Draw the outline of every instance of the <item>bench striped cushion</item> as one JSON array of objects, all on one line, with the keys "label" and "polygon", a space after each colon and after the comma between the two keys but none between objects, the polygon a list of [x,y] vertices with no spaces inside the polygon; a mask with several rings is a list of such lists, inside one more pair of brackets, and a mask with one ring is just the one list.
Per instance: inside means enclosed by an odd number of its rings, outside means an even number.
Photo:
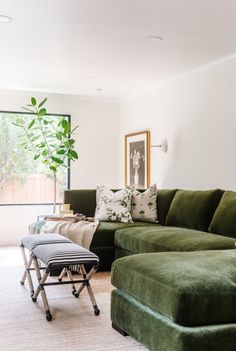
[{"label": "bench striped cushion", "polygon": [[21,246],[23,246],[30,250],[30,251],[37,247],[37,246],[42,245],[61,243],[73,243],[69,239],[59,234],[53,233],[49,234],[39,234],[29,235],[25,237],[21,240]]},{"label": "bench striped cushion", "polygon": [[98,256],[86,249],[76,244],[71,243],[67,243],[61,244],[52,244],[48,245],[38,246],[32,250],[33,254],[45,264],[49,268],[61,268],[73,265],[85,264],[89,263],[90,264],[95,264],[99,262]]}]

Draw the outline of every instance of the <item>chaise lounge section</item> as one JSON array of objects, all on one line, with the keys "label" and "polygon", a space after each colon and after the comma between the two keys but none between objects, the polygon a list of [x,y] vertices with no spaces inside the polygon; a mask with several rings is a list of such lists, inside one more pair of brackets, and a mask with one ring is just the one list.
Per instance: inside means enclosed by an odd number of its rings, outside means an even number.
[{"label": "chaise lounge section", "polygon": [[111,305],[111,317],[114,328],[124,331],[145,345],[151,350],[156,351],[235,351],[236,336],[236,250],[232,250],[217,250],[193,252],[178,252],[156,253],[134,255],[117,260],[113,263],[112,274],[112,284],[117,288],[112,292]]}]

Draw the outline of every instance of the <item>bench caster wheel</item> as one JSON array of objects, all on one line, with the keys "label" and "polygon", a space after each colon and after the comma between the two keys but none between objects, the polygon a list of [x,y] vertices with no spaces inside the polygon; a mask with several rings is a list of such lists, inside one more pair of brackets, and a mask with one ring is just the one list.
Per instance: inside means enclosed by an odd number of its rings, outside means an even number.
[{"label": "bench caster wheel", "polygon": [[46,315],[46,319],[47,321],[51,321],[52,320],[52,316],[49,310],[48,312],[47,310]]},{"label": "bench caster wheel", "polygon": [[100,311],[97,306],[95,307],[94,308],[94,312],[95,316],[98,316],[100,313]]},{"label": "bench caster wheel", "polygon": [[75,298],[79,298],[79,295],[77,291],[76,290],[71,293],[73,294]]}]

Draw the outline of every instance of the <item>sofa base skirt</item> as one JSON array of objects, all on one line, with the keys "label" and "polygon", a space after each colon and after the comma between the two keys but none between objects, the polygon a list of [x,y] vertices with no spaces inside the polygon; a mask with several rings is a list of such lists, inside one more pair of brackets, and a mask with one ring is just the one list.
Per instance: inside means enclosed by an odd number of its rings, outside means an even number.
[{"label": "sofa base skirt", "polygon": [[213,325],[197,327],[185,327],[177,324],[146,306],[142,304],[132,297],[123,291],[119,290],[113,290],[111,300],[111,320],[114,325],[146,346],[152,351],[223,351],[234,351],[236,346],[236,323],[230,324]]},{"label": "sofa base skirt", "polygon": [[100,261],[99,266],[99,271],[111,271],[111,267],[112,263],[115,259],[115,248],[113,247],[90,247],[90,251],[94,253],[98,256]]}]

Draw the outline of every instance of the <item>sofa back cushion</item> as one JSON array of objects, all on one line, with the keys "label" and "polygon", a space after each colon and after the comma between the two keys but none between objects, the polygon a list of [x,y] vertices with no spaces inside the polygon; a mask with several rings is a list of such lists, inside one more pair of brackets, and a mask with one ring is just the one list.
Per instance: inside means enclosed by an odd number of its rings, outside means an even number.
[{"label": "sofa back cushion", "polygon": [[[97,194],[97,189],[71,189],[69,190],[65,190],[64,192],[64,196],[63,203],[70,204],[70,208],[75,212],[73,213],[81,213],[92,218],[95,214],[97,198],[96,196]],[[121,189],[119,189],[112,189],[112,191],[117,191]],[[140,192],[141,192],[145,191],[141,189]]]},{"label": "sofa back cushion", "polygon": [[76,190],[72,189],[74,190],[65,190],[64,193],[64,203],[67,203],[71,205],[71,209],[76,213],[81,213],[87,216],[89,216],[93,217],[95,212],[96,204],[96,189],[80,189]]},{"label": "sofa back cushion", "polygon": [[[64,191],[64,198],[63,202],[71,205],[71,209],[76,213],[82,213],[88,216],[94,216],[96,207],[96,189],[71,189]],[[165,225],[167,213],[168,213],[171,203],[176,193],[177,189],[157,189],[157,210],[158,220],[160,224]],[[139,190],[138,188],[139,192],[143,192],[143,189]],[[113,189],[113,191],[117,191],[119,189]]]},{"label": "sofa back cushion", "polygon": [[223,191],[219,189],[213,190],[200,191],[190,190],[178,190],[171,204],[166,220],[166,225],[171,226],[181,227],[204,231],[208,231],[208,228],[211,221],[214,213],[218,205],[223,193]]},{"label": "sofa back cushion", "polygon": [[157,190],[157,212],[158,222],[163,225],[165,225],[167,215],[172,201],[177,191],[177,189],[159,189],[161,190]]},{"label": "sofa back cushion", "polygon": [[225,191],[217,208],[214,215],[210,225],[209,230],[212,233],[220,234],[226,236],[228,236],[236,238],[236,192],[230,191]]}]

